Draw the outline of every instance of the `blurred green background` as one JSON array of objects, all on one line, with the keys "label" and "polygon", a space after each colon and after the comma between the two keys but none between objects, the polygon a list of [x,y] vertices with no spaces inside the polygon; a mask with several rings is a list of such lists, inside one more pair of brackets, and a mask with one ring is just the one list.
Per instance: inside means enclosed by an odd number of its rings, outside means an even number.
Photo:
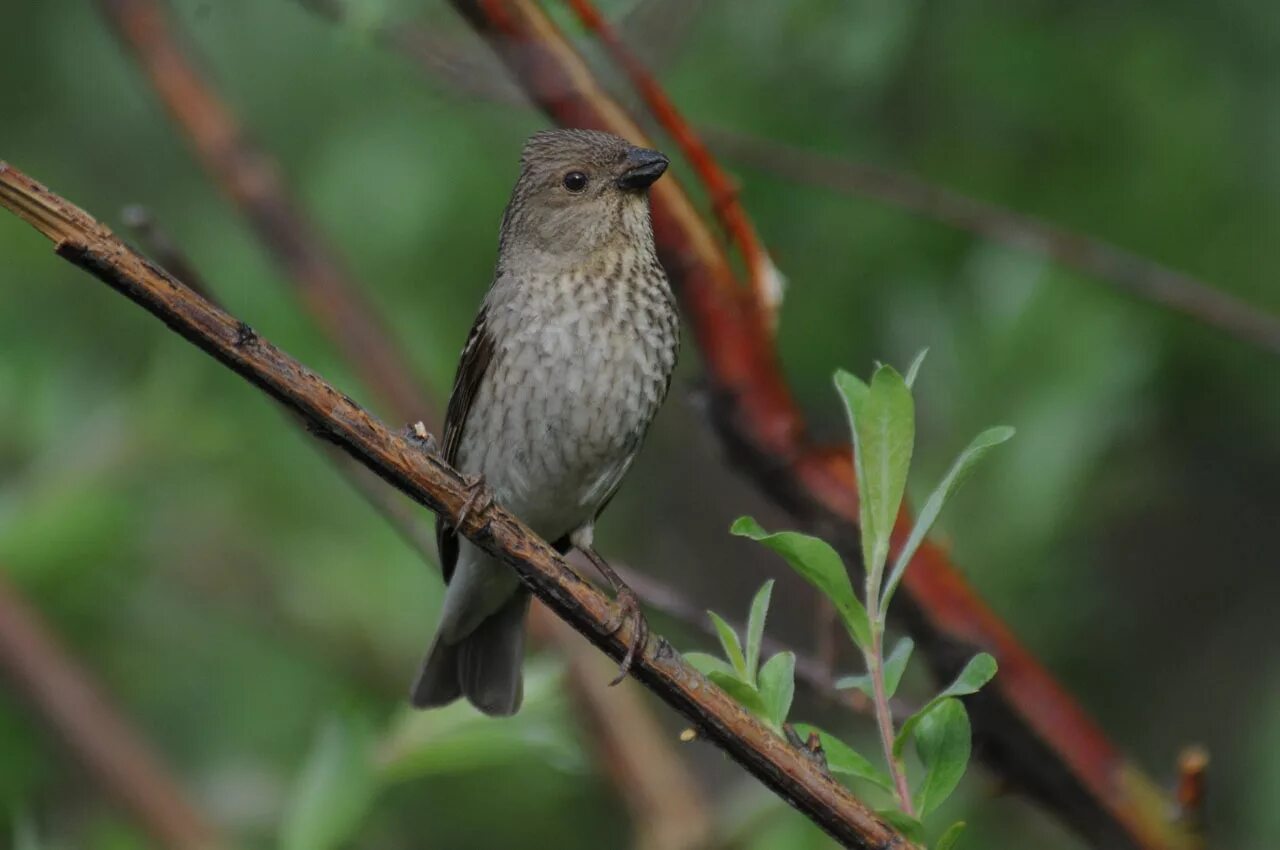
[{"label": "blurred green background", "polygon": [[[453,709],[404,727],[402,700],[434,623],[441,583],[260,394],[51,252],[47,243],[10,216],[0,216],[0,569],[34,601],[228,835],[244,848],[274,847],[306,762],[397,733],[415,755],[374,799],[352,848],[623,847],[630,842],[626,811],[591,765],[550,659],[541,659],[526,711],[505,726]],[[820,434],[840,439],[845,424],[829,381],[837,365],[865,373],[876,357],[904,365],[920,347],[932,349],[916,391],[922,424],[914,490],[924,492],[980,426],[1012,423],[1019,436],[990,459],[943,517],[943,537],[974,584],[1137,762],[1167,783],[1182,745],[1202,741],[1212,752],[1209,818],[1216,847],[1280,847],[1280,541],[1280,391],[1274,355],[1118,293],[1103,282],[869,201],[727,163],[789,286],[779,335],[786,370]],[[1114,4],[1100,0],[930,3],[919,0],[636,0],[605,3],[692,120],[888,167],[1099,237],[1204,279],[1265,311],[1280,313],[1280,5],[1270,0]],[[243,121],[282,162],[289,183],[354,268],[433,393],[445,389],[493,263],[497,228],[524,135],[545,125],[537,113],[456,93],[375,46],[369,28],[409,18],[482,61],[487,54],[442,2],[352,2],[353,21],[334,27],[287,0],[175,1],[175,11]],[[302,312],[241,220],[210,183],[90,4],[9,0],[0,55],[0,156],[121,230],[121,207],[143,203],[183,245],[234,314],[367,404],[373,401]],[[752,591],[775,575],[773,636],[809,648],[812,596],[776,562],[725,532],[732,517],[749,511],[775,527],[783,522],[723,460],[697,406],[700,366],[690,344],[671,401],[598,537],[603,550],[677,586],[695,603],[742,619]],[[0,846],[26,820],[46,847],[121,850],[153,845],[70,758],[6,683],[0,691]],[[741,848],[823,847],[829,843],[706,745],[680,749],[717,802],[718,827]],[[975,768],[944,814],[971,822],[963,847],[1081,848],[1072,834]],[[869,732],[865,720],[833,717],[801,691],[793,715]],[[683,648],[709,646],[699,633],[654,615],[655,626]],[[656,704],[674,739],[680,723]]]}]

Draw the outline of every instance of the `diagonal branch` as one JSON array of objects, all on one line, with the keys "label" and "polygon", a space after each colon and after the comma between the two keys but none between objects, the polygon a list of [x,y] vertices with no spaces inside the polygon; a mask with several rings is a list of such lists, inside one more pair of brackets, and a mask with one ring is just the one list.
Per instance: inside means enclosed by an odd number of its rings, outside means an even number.
[{"label": "diagonal branch", "polygon": [[[291,198],[274,161],[241,129],[232,111],[190,57],[162,4],[154,0],[100,0],[101,9],[124,45],[131,53],[215,183],[233,200],[266,250],[277,259],[304,305],[389,412],[400,420],[436,420],[435,409],[409,367],[410,361],[378,319],[362,289]],[[568,682],[589,733],[586,737],[604,773],[611,777],[628,810],[640,845],[661,850],[687,850],[702,843],[712,828],[698,783],[683,767],[673,747],[634,687],[610,689],[597,661],[539,605],[534,607],[530,621],[531,634],[537,644],[553,647],[566,658]],[[385,514],[394,495],[339,452],[331,452],[343,476]],[[434,542],[418,549],[428,563],[435,564]],[[670,822],[682,824],[679,830],[664,825]],[[327,0],[315,0],[321,9]]]},{"label": "diagonal branch", "polygon": [[[978,647],[998,657],[1002,674],[970,705],[980,749],[989,765],[1016,787],[1028,792],[1099,846],[1155,849],[1196,847],[1196,839],[1169,819],[1167,798],[1122,756],[1097,725],[977,595],[938,547],[923,546],[907,572],[900,610],[938,677],[951,678]],[[653,215],[660,251],[694,329],[712,391],[712,417],[726,448],[744,471],[799,521],[834,540],[850,562],[858,562],[857,495],[848,448],[828,449],[813,444],[780,367],[769,331],[761,324],[760,311],[746,299],[720,249],[676,182],[662,181],[653,193]],[[529,0],[453,0],[455,7],[488,41],[536,103],[559,124],[609,130],[642,145],[647,143],[633,119],[601,89],[587,65],[539,7]]]},{"label": "diagonal branch", "polygon": [[0,670],[7,671],[16,692],[22,690],[47,725],[96,778],[105,791],[127,808],[159,845],[174,850],[214,850],[225,847],[216,832],[125,719],[117,713],[101,689],[72,658],[0,571]]},{"label": "diagonal branch", "polygon": [[[497,505],[459,518],[469,497],[461,476],[437,456],[389,430],[333,386],[259,336],[250,326],[213,306],[132,250],[92,217],[5,164],[0,164],[0,202],[55,243],[58,255],[82,268],[154,315],[179,334],[310,423],[313,432],[343,449],[388,482],[448,521],[483,550],[511,565],[530,590],[558,615],[616,661],[622,658],[635,635],[630,623],[615,631],[609,625],[618,619],[616,605],[576,574],[552,548]],[[805,754],[781,739],[690,666],[662,638],[654,638],[636,660],[635,676],[759,779],[846,846],[882,850],[913,847]]]},{"label": "diagonal branch", "polygon": [[737,188],[696,132],[679,111],[638,56],[632,51],[590,0],[567,0],[582,24],[597,36],[615,60],[623,69],[650,111],[676,142],[710,195],[713,210],[737,246],[746,265],[748,278],[758,306],[766,310],[770,327],[775,327],[782,296],[780,279],[752,223],[739,202]]}]

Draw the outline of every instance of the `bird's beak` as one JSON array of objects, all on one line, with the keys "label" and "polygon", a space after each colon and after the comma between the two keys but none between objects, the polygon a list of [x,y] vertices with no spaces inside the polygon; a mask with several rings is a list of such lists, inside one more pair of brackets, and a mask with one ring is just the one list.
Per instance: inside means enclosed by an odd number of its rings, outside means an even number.
[{"label": "bird's beak", "polygon": [[620,188],[631,190],[643,190],[652,185],[665,171],[669,164],[669,160],[664,154],[650,149],[632,148],[626,157],[626,169],[617,179],[617,183]]}]

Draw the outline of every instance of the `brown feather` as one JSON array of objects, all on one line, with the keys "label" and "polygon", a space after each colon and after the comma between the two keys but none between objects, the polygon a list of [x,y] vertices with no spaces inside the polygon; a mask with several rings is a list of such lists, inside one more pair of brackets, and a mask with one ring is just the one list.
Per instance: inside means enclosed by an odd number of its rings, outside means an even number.
[{"label": "brown feather", "polygon": [[[443,438],[443,450],[445,461],[455,466],[466,422],[476,395],[494,354],[494,344],[485,327],[486,308],[482,306],[474,322],[462,352],[451,395],[447,406]],[[455,528],[439,519],[436,528],[437,543],[442,573],[446,583],[451,579],[458,556],[458,536]]]}]

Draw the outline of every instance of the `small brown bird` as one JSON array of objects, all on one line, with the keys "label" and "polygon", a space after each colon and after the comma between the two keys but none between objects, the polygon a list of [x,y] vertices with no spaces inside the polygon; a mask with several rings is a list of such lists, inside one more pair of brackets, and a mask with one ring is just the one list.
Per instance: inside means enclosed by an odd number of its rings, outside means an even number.
[{"label": "small brown bird", "polygon": [[[594,522],[618,488],[668,390],[678,351],[679,329],[675,301],[655,251],[647,190],[667,169],[668,158],[606,133],[578,129],[535,133],[523,148],[521,171],[502,220],[495,276],[464,347],[447,410],[443,441],[444,458],[473,479],[476,496],[486,484],[494,498],[562,552],[578,547],[613,585],[626,616],[634,617],[638,636],[631,653],[643,642],[647,630],[635,596],[592,548]],[[440,623],[412,692],[413,705],[424,708],[447,704],[462,696],[487,715],[513,715],[521,704],[524,621],[531,597],[510,567],[490,557],[442,521],[436,534],[447,589]]]}]

